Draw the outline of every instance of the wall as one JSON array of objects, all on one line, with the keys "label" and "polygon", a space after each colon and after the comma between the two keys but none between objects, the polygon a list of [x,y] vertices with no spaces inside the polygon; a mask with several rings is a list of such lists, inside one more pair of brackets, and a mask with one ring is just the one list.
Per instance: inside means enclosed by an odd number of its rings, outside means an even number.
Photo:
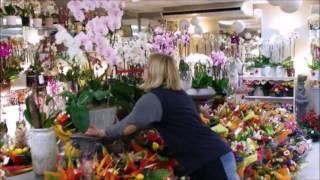
[{"label": "wall", "polygon": [[266,4],[257,5],[254,7],[262,10],[262,36],[263,40],[269,40],[274,33],[279,33],[284,36],[287,36],[290,32],[295,31],[299,33],[300,39],[296,39],[296,45],[294,62],[295,64],[296,74],[308,74],[309,70],[307,66],[307,61],[310,62],[311,60],[309,36],[309,31],[307,23],[307,18],[311,13],[311,3],[304,3],[302,7],[298,11],[294,13],[286,13],[282,11],[279,7]]}]

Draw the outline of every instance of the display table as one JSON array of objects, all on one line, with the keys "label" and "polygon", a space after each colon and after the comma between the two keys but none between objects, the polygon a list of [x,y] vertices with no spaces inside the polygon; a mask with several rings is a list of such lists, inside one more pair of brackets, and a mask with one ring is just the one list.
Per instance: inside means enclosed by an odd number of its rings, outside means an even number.
[{"label": "display table", "polygon": [[16,176],[8,177],[7,180],[41,180],[45,179],[41,176],[36,176],[33,172],[30,172]]}]

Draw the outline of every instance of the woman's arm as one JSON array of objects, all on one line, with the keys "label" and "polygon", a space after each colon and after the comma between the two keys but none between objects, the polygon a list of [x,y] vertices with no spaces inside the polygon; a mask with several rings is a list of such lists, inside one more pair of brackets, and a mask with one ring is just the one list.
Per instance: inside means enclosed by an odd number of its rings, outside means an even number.
[{"label": "woman's arm", "polygon": [[112,140],[113,139],[119,138],[121,136],[126,136],[131,134],[135,132],[136,130],[145,128],[152,124],[154,122],[158,122],[161,120],[162,114],[162,106],[160,101],[157,96],[151,93],[148,93],[143,96],[138,100],[133,109],[131,113],[119,122],[114,125],[110,127],[106,128],[105,133],[107,138]]}]

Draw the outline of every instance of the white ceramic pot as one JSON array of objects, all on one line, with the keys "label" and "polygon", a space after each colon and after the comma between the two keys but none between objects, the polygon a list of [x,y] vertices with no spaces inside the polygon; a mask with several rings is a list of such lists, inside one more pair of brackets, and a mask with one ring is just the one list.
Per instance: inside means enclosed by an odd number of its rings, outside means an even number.
[{"label": "white ceramic pot", "polygon": [[284,70],[281,66],[277,66],[276,69],[276,77],[285,77],[286,72],[285,69]]},{"label": "white ceramic pot", "polygon": [[41,28],[42,26],[42,19],[40,18],[34,18],[33,21],[33,26],[37,28]]},{"label": "white ceramic pot", "polygon": [[263,68],[254,68],[254,76],[259,77],[261,77],[263,74]]},{"label": "white ceramic pot", "polygon": [[277,68],[276,67],[272,67],[271,70],[271,74],[270,75],[271,77],[275,77],[276,76],[276,72]]},{"label": "white ceramic pot", "polygon": [[192,86],[192,73],[191,71],[188,71],[184,72],[180,72],[180,80],[182,88],[186,91],[187,90],[191,88]]},{"label": "white ceramic pot", "polygon": [[4,18],[2,17],[0,17],[0,26],[4,25]]},{"label": "white ceramic pot", "polygon": [[271,66],[265,66],[263,70],[263,76],[267,77],[271,77],[272,76],[271,73],[272,75],[272,70]]},{"label": "white ceramic pot", "polygon": [[47,18],[45,20],[45,27],[49,28],[53,27],[53,18],[51,17]]},{"label": "white ceramic pot", "polygon": [[6,16],[6,24],[9,26],[14,26],[18,23],[16,22],[17,20],[17,16]]},{"label": "white ceramic pot", "polygon": [[46,171],[54,171],[56,167],[56,158],[58,151],[57,145],[56,142],[56,136],[52,128],[48,128],[44,129],[31,129],[30,131],[29,144],[31,148],[31,154],[33,170],[36,175],[42,175]]},{"label": "white ceramic pot", "polygon": [[313,81],[319,81],[320,79],[320,71],[318,70],[314,70],[316,71],[311,71],[311,73],[310,80]]}]

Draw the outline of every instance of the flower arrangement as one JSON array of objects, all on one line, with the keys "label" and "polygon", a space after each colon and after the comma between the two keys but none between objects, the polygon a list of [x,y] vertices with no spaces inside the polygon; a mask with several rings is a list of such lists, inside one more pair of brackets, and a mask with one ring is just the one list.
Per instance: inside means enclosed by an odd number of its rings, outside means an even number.
[{"label": "flower arrangement", "polygon": [[299,169],[299,162],[303,159],[310,148],[310,146],[304,137],[295,120],[293,115],[287,110],[285,108],[277,107],[267,103],[259,102],[236,104],[228,102],[222,105],[211,114],[211,121],[218,121],[218,125],[216,122],[212,127],[212,130],[220,134],[228,141],[236,157],[238,168],[238,173],[240,177],[245,179],[247,178],[254,179],[259,178],[268,179],[285,177],[286,178],[292,178]]},{"label": "flower arrangement", "polygon": [[316,30],[320,28],[320,18],[319,14],[312,14],[307,18],[309,27],[311,30]]},{"label": "flower arrangement", "polygon": [[171,56],[175,55],[176,51],[177,43],[177,37],[171,32],[166,31],[163,27],[159,26],[154,29],[152,38],[150,44],[150,51],[153,53],[163,53]]},{"label": "flower arrangement", "polygon": [[275,96],[280,97],[284,96],[284,93],[290,90],[287,89],[289,88],[287,88],[281,83],[277,83],[275,84],[274,84],[271,90],[275,95]]},{"label": "flower arrangement", "polygon": [[[103,146],[96,147],[96,152],[92,159],[83,160],[80,164],[75,164],[71,162],[71,158],[79,158],[78,153],[73,153],[75,148],[71,147],[67,143],[65,147],[66,161],[67,166],[58,165],[58,172],[45,172],[47,178],[51,177],[60,178],[64,176],[68,179],[72,177],[89,177],[95,179],[103,178],[108,179],[156,179],[173,178],[174,174],[173,170],[177,165],[177,161],[168,158],[164,153],[165,147],[163,141],[156,130],[148,130],[140,132],[134,136],[127,143],[129,147],[119,154],[109,151]],[[108,150],[112,149],[112,147],[108,147]],[[66,163],[63,160],[62,163]]]},{"label": "flower arrangement", "polygon": [[317,115],[315,110],[313,109],[305,115],[300,121],[301,126],[303,127],[306,132],[307,136],[311,138],[315,141],[319,140],[320,136],[320,114],[318,115]]}]

